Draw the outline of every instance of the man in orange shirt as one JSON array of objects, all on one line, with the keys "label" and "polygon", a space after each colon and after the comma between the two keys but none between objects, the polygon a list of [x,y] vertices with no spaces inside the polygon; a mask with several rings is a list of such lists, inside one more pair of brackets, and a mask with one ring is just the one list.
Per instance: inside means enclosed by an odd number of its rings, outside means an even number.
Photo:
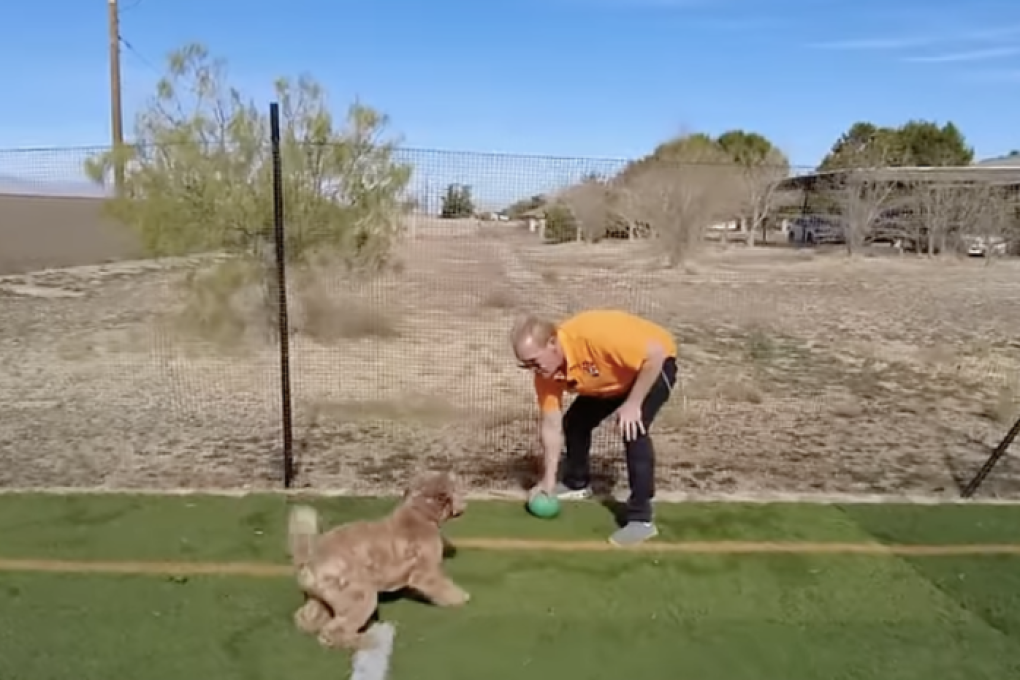
[{"label": "man in orange shirt", "polygon": [[[520,367],[534,372],[534,386],[542,415],[540,428],[544,457],[544,476],[531,494],[543,492],[563,498],[588,498],[591,494],[589,457],[593,430],[606,418],[615,414],[624,441],[630,491],[625,524],[609,538],[616,545],[634,545],[658,535],[652,520],[651,501],[654,495],[654,451],[648,430],[657,413],[668,400],[677,378],[677,345],[670,332],[645,319],[617,310],[588,310],[558,324],[530,315],[516,322],[512,332],[513,348]],[[561,411],[564,391],[577,394],[566,414]],[[564,443],[567,448],[562,481],[557,472]]]}]

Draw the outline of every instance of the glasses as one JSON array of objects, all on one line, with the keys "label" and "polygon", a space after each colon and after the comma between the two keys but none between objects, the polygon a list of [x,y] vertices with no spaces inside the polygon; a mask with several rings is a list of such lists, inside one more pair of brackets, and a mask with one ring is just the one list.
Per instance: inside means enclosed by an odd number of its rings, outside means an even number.
[{"label": "glasses", "polygon": [[517,365],[519,369],[525,370],[534,371],[540,368],[537,358],[527,359],[522,359],[518,358]]}]

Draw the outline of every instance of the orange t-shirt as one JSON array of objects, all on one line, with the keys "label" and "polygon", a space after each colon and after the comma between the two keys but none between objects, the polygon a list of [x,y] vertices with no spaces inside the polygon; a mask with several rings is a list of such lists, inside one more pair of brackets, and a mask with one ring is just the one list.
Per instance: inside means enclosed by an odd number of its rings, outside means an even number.
[{"label": "orange t-shirt", "polygon": [[650,343],[659,343],[667,357],[677,357],[677,345],[671,333],[657,324],[626,312],[614,310],[590,310],[578,314],[560,324],[557,335],[566,359],[566,374],[549,379],[535,376],[535,388],[540,409],[545,413],[561,410],[564,390],[587,396],[617,396],[625,393],[631,386],[648,355]]}]

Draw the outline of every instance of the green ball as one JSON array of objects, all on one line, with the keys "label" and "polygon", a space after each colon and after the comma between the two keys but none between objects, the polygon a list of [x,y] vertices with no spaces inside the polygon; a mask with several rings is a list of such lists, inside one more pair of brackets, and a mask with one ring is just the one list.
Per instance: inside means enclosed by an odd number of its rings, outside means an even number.
[{"label": "green ball", "polygon": [[527,509],[529,513],[536,517],[544,519],[551,519],[556,517],[560,511],[560,502],[558,498],[544,493],[538,493],[527,502]]}]

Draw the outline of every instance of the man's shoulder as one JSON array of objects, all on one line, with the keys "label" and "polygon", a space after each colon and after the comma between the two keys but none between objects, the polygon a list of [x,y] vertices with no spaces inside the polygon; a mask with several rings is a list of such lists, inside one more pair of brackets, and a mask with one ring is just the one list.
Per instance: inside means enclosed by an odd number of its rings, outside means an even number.
[{"label": "man's shoulder", "polygon": [[569,319],[560,326],[567,337],[602,347],[624,344],[631,344],[635,341],[643,341],[652,340],[663,343],[667,352],[675,353],[677,341],[674,335],[668,328],[648,319],[622,310],[604,309],[595,309],[582,312]]},{"label": "man's shoulder", "polygon": [[590,327],[596,326],[601,327],[611,324],[616,324],[624,320],[638,318],[631,314],[622,310],[610,309],[589,309],[577,313],[563,321],[560,325],[561,328],[568,329],[572,329]]},{"label": "man's shoulder", "polygon": [[565,320],[560,324],[560,328],[568,332],[574,332],[580,335],[585,335],[585,331],[594,331],[617,330],[622,326],[643,326],[654,323],[649,320],[629,312],[617,309],[590,309],[578,313]]}]

